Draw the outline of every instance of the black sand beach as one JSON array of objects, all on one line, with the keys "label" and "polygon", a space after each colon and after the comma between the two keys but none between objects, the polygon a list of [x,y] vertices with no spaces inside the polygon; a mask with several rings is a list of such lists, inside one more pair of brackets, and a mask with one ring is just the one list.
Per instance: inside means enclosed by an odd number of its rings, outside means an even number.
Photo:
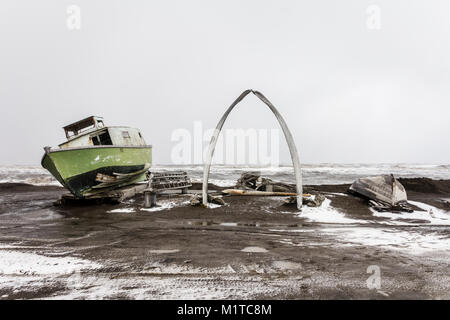
[{"label": "black sand beach", "polygon": [[[56,206],[52,203],[66,190],[58,187],[17,184],[0,184],[0,255],[2,259],[0,273],[0,299],[89,299],[93,298],[154,299],[256,298],[274,299],[450,299],[450,225],[443,219],[429,220],[407,215],[375,216],[364,201],[345,193],[349,185],[306,186],[305,192],[322,192],[331,201],[320,208],[309,208],[299,214],[294,207],[284,206],[281,197],[223,197],[227,205],[211,209],[190,206],[187,202],[191,195],[163,196],[158,197],[159,208],[144,210],[141,195],[120,205],[107,204],[70,206]],[[400,179],[413,203],[419,202],[449,213],[450,180],[423,179]],[[367,284],[369,266],[378,266],[381,271],[380,288],[370,289]]]}]

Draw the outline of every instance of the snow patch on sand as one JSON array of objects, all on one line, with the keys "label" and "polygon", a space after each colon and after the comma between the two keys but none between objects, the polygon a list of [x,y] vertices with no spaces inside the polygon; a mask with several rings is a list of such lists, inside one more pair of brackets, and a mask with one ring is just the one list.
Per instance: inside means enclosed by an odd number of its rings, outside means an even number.
[{"label": "snow patch on sand", "polygon": [[163,277],[153,276],[149,278],[145,276],[140,277],[138,276],[131,278],[128,276],[112,278],[106,275],[81,275],[81,277],[76,277],[71,281],[67,291],[60,293],[54,296],[48,297],[48,299],[112,299],[129,298],[141,300],[142,299],[163,299],[167,300],[176,299],[203,300],[201,299],[226,299],[232,296],[243,298],[257,294],[262,294],[267,293],[270,289],[261,281],[243,282],[235,275],[221,277],[227,281],[217,281],[215,276],[213,277],[204,276],[200,277],[195,276],[189,277]]},{"label": "snow patch on sand", "polygon": [[7,275],[19,274],[24,275],[33,275],[64,274],[68,274],[85,269],[95,269],[101,267],[101,265],[88,260],[72,257],[49,257],[32,253],[28,253],[13,251],[6,251],[0,250],[0,275]]},{"label": "snow patch on sand", "polygon": [[166,210],[171,209],[175,207],[182,206],[189,204],[189,201],[181,201],[183,202],[175,201],[160,200],[158,201],[157,202],[157,206],[150,208],[139,208],[139,209],[127,207],[128,208],[120,208],[107,211],[109,213],[134,213],[138,211],[154,212]]},{"label": "snow patch on sand", "polygon": [[414,211],[410,213],[408,212],[379,212],[372,208],[370,209],[375,217],[379,217],[388,218],[392,220],[392,224],[401,225],[417,225],[418,223],[403,221],[397,221],[407,219],[416,220],[423,220],[428,221],[430,225],[450,225],[450,214],[445,211],[430,205],[424,203],[413,201],[407,201],[410,203],[424,210],[425,211]]},{"label": "snow patch on sand", "polygon": [[299,233],[302,232],[309,232],[307,233],[315,232],[315,229],[269,229],[269,231],[274,232],[295,232]]},{"label": "snow patch on sand", "polygon": [[222,206],[218,204],[210,203],[208,201],[207,208],[212,209],[218,208]]},{"label": "snow patch on sand", "polygon": [[171,209],[176,207],[185,206],[189,204],[189,201],[183,201],[163,200],[157,200],[157,206],[150,208],[140,208],[141,211],[154,212],[166,210]]},{"label": "snow patch on sand", "polygon": [[313,207],[303,206],[301,212],[297,215],[302,218],[306,218],[315,222],[328,223],[350,224],[361,223],[367,223],[367,221],[356,219],[349,218],[339,211],[330,205],[331,201],[330,199],[325,199],[320,207]]},{"label": "snow patch on sand", "polygon": [[429,253],[442,251],[447,253],[447,257],[450,249],[450,238],[436,233],[430,233],[430,230],[425,233],[421,233],[416,230],[409,230],[405,231],[396,229],[361,227],[339,227],[335,228],[323,228],[319,232],[335,237],[342,241],[361,245],[379,247],[395,250],[405,251],[409,253],[416,254]]},{"label": "snow patch on sand", "polygon": [[242,252],[255,253],[264,253],[268,252],[265,248],[253,246],[248,246],[250,247],[246,247],[241,250]]},{"label": "snow patch on sand", "polygon": [[294,262],[290,261],[279,261],[277,260],[272,262],[272,267],[276,269],[285,270],[297,270],[302,269],[302,267],[301,263]]},{"label": "snow patch on sand", "polygon": [[133,209],[135,208],[117,208],[119,209],[114,209],[106,212],[110,213],[132,213],[137,212]]},{"label": "snow patch on sand", "polygon": [[158,205],[154,207],[150,208],[142,208],[140,209],[141,211],[154,212],[170,209],[176,206],[176,204],[172,202],[167,202],[165,203],[158,203]]},{"label": "snow patch on sand", "polygon": [[167,254],[179,252],[181,250],[175,249],[171,249],[163,250],[165,249],[160,249],[158,250],[149,250],[150,253],[159,254]]},{"label": "snow patch on sand", "polygon": [[223,222],[218,225],[229,227],[234,227],[238,226],[238,223],[234,222]]}]

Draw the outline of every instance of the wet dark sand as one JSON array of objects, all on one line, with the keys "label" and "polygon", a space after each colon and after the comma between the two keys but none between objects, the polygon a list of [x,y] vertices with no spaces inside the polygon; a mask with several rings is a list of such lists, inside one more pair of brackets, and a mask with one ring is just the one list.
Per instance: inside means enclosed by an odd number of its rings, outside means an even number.
[{"label": "wet dark sand", "polygon": [[[306,192],[323,192],[331,201],[330,206],[344,213],[346,218],[355,219],[355,223],[325,223],[302,218],[293,207],[284,206],[282,197],[224,197],[227,206],[207,209],[186,204],[191,196],[160,196],[157,201],[163,205],[173,202],[179,203],[175,207],[158,211],[141,211],[142,197],[138,197],[119,205],[108,204],[69,206],[54,206],[53,202],[66,191],[57,187],[40,187],[18,184],[0,184],[0,253],[24,263],[21,269],[0,273],[0,299],[56,298],[77,299],[89,298],[158,299],[192,298],[335,299],[450,299],[449,248],[450,227],[446,225],[431,225],[425,221],[410,220],[408,225],[385,224],[386,218],[374,216],[363,200],[344,194],[349,185],[315,186],[305,187]],[[400,237],[409,234],[417,235],[417,241],[429,235],[443,238],[441,247],[420,252],[396,242],[388,245],[378,245],[371,242],[360,243],[344,238],[349,231],[363,232],[377,230]],[[414,179],[403,179],[410,200],[422,202],[443,210],[449,210],[448,202],[441,200],[450,198],[450,181],[427,181],[424,188]],[[57,267],[64,264],[57,259],[74,258],[86,261],[86,266],[69,270],[56,271],[49,274],[29,267],[28,263],[35,263],[36,255],[51,258],[52,265]],[[381,268],[381,289],[368,289],[366,281],[370,275],[366,271],[371,264]],[[0,266],[9,263],[9,258],[0,262]]]}]

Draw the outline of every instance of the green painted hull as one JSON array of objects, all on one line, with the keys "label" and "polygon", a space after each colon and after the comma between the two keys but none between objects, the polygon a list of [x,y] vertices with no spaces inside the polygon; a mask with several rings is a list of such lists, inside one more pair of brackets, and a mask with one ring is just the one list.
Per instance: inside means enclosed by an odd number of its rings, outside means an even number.
[{"label": "green painted hull", "polygon": [[[94,147],[87,147],[52,150],[44,154],[41,164],[45,168],[65,187],[78,198],[83,198],[88,194],[93,192],[100,183],[95,180],[98,173],[112,176],[115,174],[128,174],[144,170],[146,166],[151,165],[152,157],[151,146],[134,147],[104,146],[96,146]],[[145,173],[141,173],[125,181],[121,182],[120,186],[139,182],[145,180]]]}]

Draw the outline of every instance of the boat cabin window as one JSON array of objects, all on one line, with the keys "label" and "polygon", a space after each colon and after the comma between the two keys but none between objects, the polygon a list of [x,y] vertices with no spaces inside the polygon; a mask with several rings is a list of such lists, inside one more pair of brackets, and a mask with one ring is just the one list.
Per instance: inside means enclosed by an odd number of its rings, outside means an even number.
[{"label": "boat cabin window", "polygon": [[95,124],[92,124],[92,125],[84,127],[85,128],[71,128],[65,129],[67,139],[72,137],[80,134],[84,132],[95,128]]},{"label": "boat cabin window", "polygon": [[104,124],[102,118],[98,117],[90,116],[92,117],[89,117],[69,125],[64,127],[65,132],[67,139],[69,139],[75,136],[80,135],[85,132],[98,128],[103,128]]},{"label": "boat cabin window", "polygon": [[111,138],[108,131],[105,131],[96,136],[92,136],[91,138],[94,145],[113,145]]},{"label": "boat cabin window", "polygon": [[122,137],[125,138],[130,138],[130,135],[128,131],[122,131]]},{"label": "boat cabin window", "polygon": [[94,145],[100,145],[100,141],[98,137],[97,136],[93,136],[92,139]]}]

